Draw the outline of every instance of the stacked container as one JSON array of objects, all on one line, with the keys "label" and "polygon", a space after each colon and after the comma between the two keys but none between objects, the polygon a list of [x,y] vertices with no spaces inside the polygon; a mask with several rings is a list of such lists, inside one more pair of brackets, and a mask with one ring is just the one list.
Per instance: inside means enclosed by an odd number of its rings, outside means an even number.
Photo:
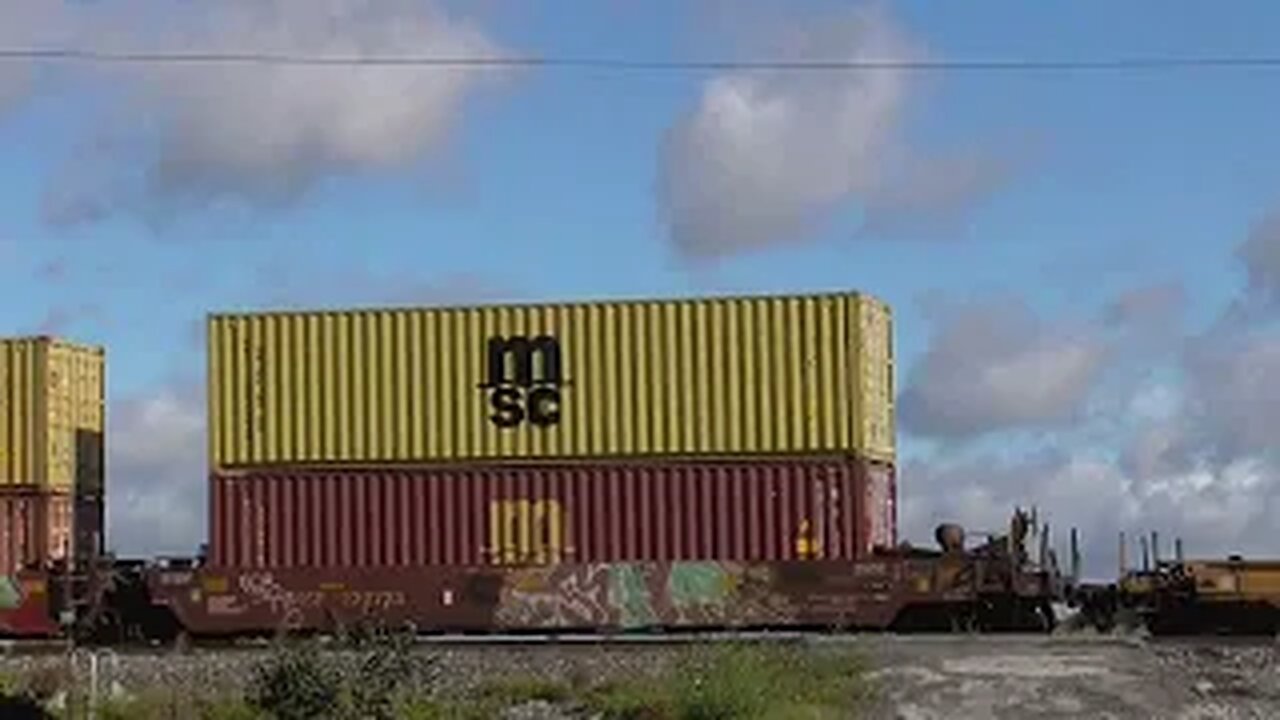
[{"label": "stacked container", "polygon": [[104,352],[101,348],[75,344],[47,337],[0,339],[0,574],[12,573],[25,566],[40,566],[71,555],[78,559],[90,557],[102,552],[104,509],[103,437],[105,409]]},{"label": "stacked container", "polygon": [[892,327],[888,306],[861,293],[803,296],[216,315],[209,319],[209,455],[211,459],[211,559],[215,565],[242,567],[547,563],[573,561],[696,559],[853,558],[896,541]]}]

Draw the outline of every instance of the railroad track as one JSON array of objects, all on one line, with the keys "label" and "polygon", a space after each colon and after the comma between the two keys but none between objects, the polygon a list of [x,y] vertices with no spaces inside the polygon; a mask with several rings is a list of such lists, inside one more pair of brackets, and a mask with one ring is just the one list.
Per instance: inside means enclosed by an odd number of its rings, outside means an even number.
[{"label": "railroad track", "polygon": [[[1243,647],[1276,646],[1280,643],[1276,638],[1263,636],[1188,636],[1154,637],[1132,634],[1103,635],[1088,633],[1025,634],[1021,633],[986,634],[894,633],[748,632],[739,633],[719,632],[663,635],[624,634],[618,635],[571,634],[557,635],[438,635],[416,637],[413,644],[420,648],[507,648],[565,646],[586,647],[675,647],[711,643],[753,643],[823,645],[892,643],[897,645],[930,644],[1022,645],[1035,644],[1064,646],[1075,645],[1179,646],[1184,647]],[[64,641],[48,640],[0,640],[0,657],[29,657],[65,654],[72,651],[113,653],[121,656],[136,655],[255,652],[267,651],[274,643],[267,639],[230,641],[201,641],[190,643],[180,649],[172,646],[135,643],[109,647],[73,646]]]}]

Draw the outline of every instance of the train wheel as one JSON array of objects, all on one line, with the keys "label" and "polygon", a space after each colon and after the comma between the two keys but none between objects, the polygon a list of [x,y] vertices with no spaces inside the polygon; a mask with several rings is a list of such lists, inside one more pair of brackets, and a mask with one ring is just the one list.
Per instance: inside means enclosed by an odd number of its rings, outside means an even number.
[{"label": "train wheel", "polygon": [[93,620],[93,625],[82,632],[82,636],[90,642],[106,646],[114,646],[122,644],[128,640],[126,629],[120,617],[119,613],[112,609],[108,609],[100,612]]},{"label": "train wheel", "polygon": [[1047,633],[1053,633],[1057,627],[1057,619],[1051,603],[1047,600],[1041,600],[1038,604],[1038,614],[1041,619],[1041,629]]},{"label": "train wheel", "polygon": [[978,612],[975,607],[968,605],[964,605],[952,609],[949,613],[951,632],[956,633],[974,634],[980,630],[980,626]]},{"label": "train wheel", "polygon": [[1088,622],[1098,633],[1108,634],[1115,630],[1117,623],[1114,611],[1098,608],[1091,608],[1087,613],[1086,618]]}]

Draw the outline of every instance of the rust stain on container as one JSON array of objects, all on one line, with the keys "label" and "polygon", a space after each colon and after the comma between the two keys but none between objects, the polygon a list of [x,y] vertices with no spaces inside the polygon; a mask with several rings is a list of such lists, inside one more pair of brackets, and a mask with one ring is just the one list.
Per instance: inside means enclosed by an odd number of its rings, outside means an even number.
[{"label": "rust stain on container", "polygon": [[892,319],[889,307],[867,294],[843,294],[440,308],[228,314],[211,316],[208,327],[210,459],[215,468],[291,465],[366,464],[652,456],[846,453],[893,462],[894,438]]},{"label": "rust stain on container", "polygon": [[874,505],[892,496],[892,466],[843,456],[761,460],[650,461],[504,465],[468,465],[354,470],[265,469],[212,474],[211,560],[214,565],[240,568],[486,565],[553,565],[566,562],[815,559],[851,559],[866,556],[874,546],[892,546],[897,542],[892,510]]},{"label": "rust stain on container", "polygon": [[103,492],[103,442],[105,394],[105,351],[98,347],[79,345],[47,337],[0,339],[0,486],[16,487],[21,486],[99,494]]}]

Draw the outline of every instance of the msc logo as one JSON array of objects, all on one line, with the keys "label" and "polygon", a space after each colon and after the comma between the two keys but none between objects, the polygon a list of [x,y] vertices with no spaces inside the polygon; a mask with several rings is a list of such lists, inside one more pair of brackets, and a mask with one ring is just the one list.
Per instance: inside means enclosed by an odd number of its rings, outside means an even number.
[{"label": "msc logo", "polygon": [[487,379],[479,387],[486,392],[493,412],[489,419],[500,428],[515,428],[527,421],[538,427],[549,427],[560,422],[561,388],[569,383],[562,376],[561,349],[558,340],[544,335],[532,338],[518,336],[490,338],[487,342]]}]

